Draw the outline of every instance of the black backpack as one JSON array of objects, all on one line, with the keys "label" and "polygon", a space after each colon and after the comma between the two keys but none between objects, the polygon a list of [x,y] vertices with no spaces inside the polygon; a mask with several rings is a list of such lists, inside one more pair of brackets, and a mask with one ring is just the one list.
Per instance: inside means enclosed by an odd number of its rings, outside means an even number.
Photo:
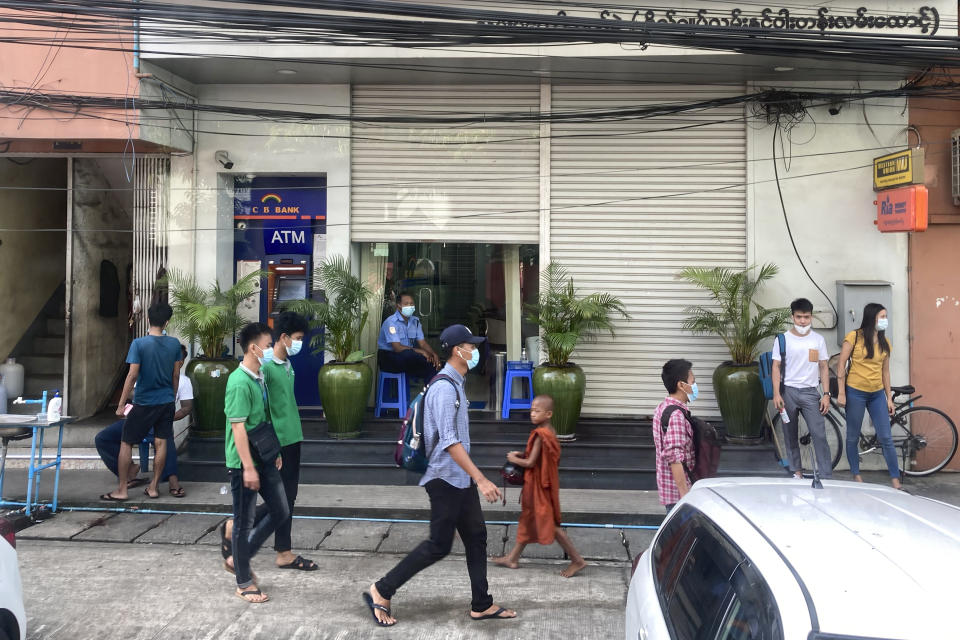
[{"label": "black backpack", "polygon": [[670,418],[673,412],[678,410],[682,412],[686,420],[691,424],[693,433],[693,446],[695,457],[694,468],[684,467],[692,482],[702,479],[715,477],[717,473],[721,451],[721,443],[722,437],[717,428],[702,420],[693,416],[688,410],[678,405],[672,404],[665,408],[661,416],[661,427],[663,435],[667,432]]}]

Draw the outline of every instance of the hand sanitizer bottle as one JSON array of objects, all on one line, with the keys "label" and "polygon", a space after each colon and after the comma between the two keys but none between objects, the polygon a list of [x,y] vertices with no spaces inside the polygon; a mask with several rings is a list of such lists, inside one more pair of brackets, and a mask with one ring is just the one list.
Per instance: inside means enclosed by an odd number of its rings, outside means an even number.
[{"label": "hand sanitizer bottle", "polygon": [[51,423],[59,421],[61,419],[62,399],[59,390],[56,390],[53,398],[49,402],[47,412],[47,421]]}]

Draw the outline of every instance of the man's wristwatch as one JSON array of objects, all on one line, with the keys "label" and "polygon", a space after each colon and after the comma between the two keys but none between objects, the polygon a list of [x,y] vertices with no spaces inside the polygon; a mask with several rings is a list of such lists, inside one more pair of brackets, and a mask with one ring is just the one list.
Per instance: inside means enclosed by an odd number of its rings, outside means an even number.
[{"label": "man's wristwatch", "polygon": [[829,392],[823,392],[822,395],[823,397],[827,397],[831,396],[831,393]]}]

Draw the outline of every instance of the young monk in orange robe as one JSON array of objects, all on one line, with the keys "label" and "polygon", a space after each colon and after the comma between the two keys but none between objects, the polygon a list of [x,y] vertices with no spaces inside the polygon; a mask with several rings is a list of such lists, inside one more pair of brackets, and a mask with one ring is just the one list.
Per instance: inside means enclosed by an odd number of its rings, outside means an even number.
[{"label": "young monk in orange robe", "polygon": [[521,495],[521,514],[517,528],[516,544],[507,556],[493,558],[493,563],[516,570],[519,566],[519,559],[526,545],[532,543],[550,545],[556,539],[571,561],[569,566],[560,573],[568,579],[585,567],[586,563],[564,531],[560,528],[561,514],[559,499],[559,461],[561,453],[560,445],[550,421],[553,413],[553,401],[550,396],[540,395],[532,401],[530,416],[535,427],[531,432],[525,452],[513,451],[507,454],[507,461],[524,469],[524,482]]}]

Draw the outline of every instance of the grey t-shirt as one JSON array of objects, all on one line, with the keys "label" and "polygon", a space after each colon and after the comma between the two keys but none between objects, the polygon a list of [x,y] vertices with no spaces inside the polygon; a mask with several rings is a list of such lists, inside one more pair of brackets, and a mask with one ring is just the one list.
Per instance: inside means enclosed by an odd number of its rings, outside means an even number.
[{"label": "grey t-shirt", "polygon": [[425,448],[428,459],[428,467],[419,484],[422,486],[434,479],[441,479],[457,488],[468,488],[473,480],[453,459],[446,449],[459,442],[469,454],[470,442],[468,408],[469,404],[464,389],[464,377],[448,363],[439,373],[449,376],[455,383],[444,380],[438,380],[433,383],[427,393],[424,403],[424,428]]}]

